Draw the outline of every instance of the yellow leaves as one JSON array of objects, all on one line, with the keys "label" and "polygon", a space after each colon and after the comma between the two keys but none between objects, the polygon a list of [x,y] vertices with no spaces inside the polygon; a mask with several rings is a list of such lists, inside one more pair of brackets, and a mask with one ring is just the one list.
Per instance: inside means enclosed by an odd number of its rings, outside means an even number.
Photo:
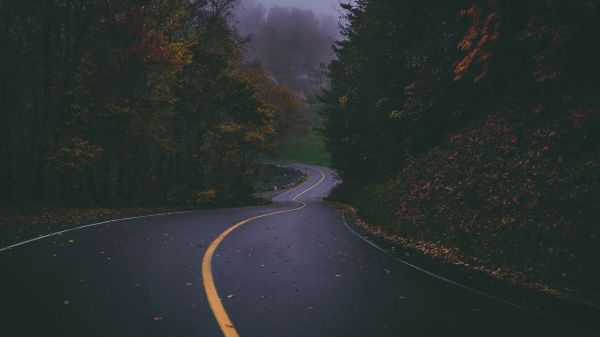
[{"label": "yellow leaves", "polygon": [[347,96],[343,95],[338,98],[338,104],[341,109],[345,109],[347,107],[349,100]]},{"label": "yellow leaves", "polygon": [[393,119],[402,119],[407,117],[407,113],[404,111],[394,110],[389,113],[389,117]]},{"label": "yellow leaves", "polygon": [[243,126],[241,124],[232,122],[226,122],[222,123],[219,123],[217,127],[218,131],[225,134],[229,134],[237,132],[241,130],[242,130]]},{"label": "yellow leaves", "polygon": [[58,169],[68,169],[81,170],[94,164],[97,158],[101,156],[103,152],[103,149],[93,145],[88,141],[76,136],[58,146],[57,150],[48,158],[48,162],[45,167],[46,170],[53,168]]},{"label": "yellow leaves", "polygon": [[112,114],[126,114],[131,112],[130,107],[127,105],[117,105],[113,103],[110,103],[106,105],[107,110]]},{"label": "yellow leaves", "polygon": [[169,47],[172,55],[172,58],[176,64],[180,65],[184,65],[191,64],[193,60],[193,56],[191,52],[185,44],[181,42],[177,42],[175,43],[171,43]]},{"label": "yellow leaves", "polygon": [[200,204],[208,203],[214,201],[217,196],[217,192],[214,188],[210,188],[201,192],[197,193],[196,197],[196,201]]},{"label": "yellow leaves", "polygon": [[245,133],[244,140],[247,142],[263,142],[266,140],[265,135],[259,131],[251,131]]}]

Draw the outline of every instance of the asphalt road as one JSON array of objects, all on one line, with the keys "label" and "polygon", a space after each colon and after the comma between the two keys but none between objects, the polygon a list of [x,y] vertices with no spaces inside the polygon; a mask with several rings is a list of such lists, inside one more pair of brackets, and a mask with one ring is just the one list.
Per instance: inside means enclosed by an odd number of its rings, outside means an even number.
[{"label": "asphalt road", "polygon": [[[333,172],[325,168],[297,165],[311,176],[304,184],[275,198],[276,204],[262,207],[200,211],[119,221],[67,232],[0,251],[0,336],[75,336],[100,337],[201,336],[290,337],[462,336],[589,336],[584,331],[550,320],[441,280],[404,264],[363,241],[347,228],[340,212],[320,199],[327,194],[335,183]],[[209,299],[216,294],[218,303],[209,304]]]}]

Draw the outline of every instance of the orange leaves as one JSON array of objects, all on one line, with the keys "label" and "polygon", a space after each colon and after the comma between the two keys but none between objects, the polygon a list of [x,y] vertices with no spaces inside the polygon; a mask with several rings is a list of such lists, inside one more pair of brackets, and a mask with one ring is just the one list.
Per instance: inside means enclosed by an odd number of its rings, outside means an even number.
[{"label": "orange leaves", "polygon": [[476,40],[479,34],[479,30],[480,18],[481,13],[479,9],[475,4],[467,10],[462,9],[459,13],[459,17],[469,17],[472,21],[472,23],[463,39],[458,43],[458,49],[462,51],[466,51],[472,49],[474,41]]},{"label": "orange leaves", "polygon": [[70,139],[63,140],[49,157],[45,169],[47,170],[58,169],[68,172],[77,171],[81,171],[94,165],[96,160],[100,158],[104,151],[103,149],[97,146],[93,145],[88,141],[77,136]]},{"label": "orange leaves", "polygon": [[191,54],[185,44],[178,42],[171,42],[166,36],[164,31],[159,28],[153,28],[158,25],[152,21],[152,13],[147,13],[142,9],[137,10],[132,10],[117,19],[117,26],[122,28],[134,41],[130,48],[131,52],[141,58],[144,63],[149,64],[178,65],[183,65],[191,63]]},{"label": "orange leaves", "polygon": [[[498,12],[492,11],[483,18],[483,12],[475,4],[467,10],[461,10],[458,16],[470,18],[471,24],[466,34],[456,47],[461,51],[468,52],[462,59],[457,61],[454,67],[455,81],[461,80],[472,70],[473,72],[473,81],[478,82],[485,78],[489,71],[491,61],[493,54],[491,49],[500,36],[500,30],[502,19]],[[471,69],[477,65],[479,69]]]},{"label": "orange leaves", "polygon": [[186,46],[182,43],[172,43],[167,40],[162,32],[151,30],[143,29],[138,40],[131,48],[132,52],[139,55],[145,63],[150,64],[177,65],[182,65],[191,63],[191,55]]}]

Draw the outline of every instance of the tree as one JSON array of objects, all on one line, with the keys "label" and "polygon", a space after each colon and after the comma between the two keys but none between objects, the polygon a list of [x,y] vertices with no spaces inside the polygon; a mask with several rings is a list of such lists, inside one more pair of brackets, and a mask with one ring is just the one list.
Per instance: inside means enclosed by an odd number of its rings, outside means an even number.
[{"label": "tree", "polygon": [[[251,70],[242,65],[239,42],[226,21],[237,1],[226,0],[188,1],[181,0],[39,1],[22,2],[2,1],[2,40],[8,48],[1,56],[0,102],[3,134],[0,140],[0,192],[5,202],[126,203],[193,203],[222,202],[247,197],[251,191],[255,156],[260,151],[267,151],[285,115],[292,112],[293,102],[287,92],[269,82],[259,69]],[[272,88],[278,93],[269,96],[263,92]]]}]

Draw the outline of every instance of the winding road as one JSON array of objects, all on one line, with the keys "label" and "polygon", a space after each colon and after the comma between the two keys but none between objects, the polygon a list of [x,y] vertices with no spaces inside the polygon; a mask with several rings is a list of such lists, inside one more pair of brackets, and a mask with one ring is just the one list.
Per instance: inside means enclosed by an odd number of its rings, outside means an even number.
[{"label": "winding road", "polygon": [[336,183],[335,174],[327,168],[293,164],[310,176],[303,184],[274,198],[275,203],[269,206],[232,209],[207,210],[120,220],[72,230],[0,250],[1,290],[0,336],[8,337],[84,336],[88,337],[153,336],[301,337],[474,336],[586,336],[594,334],[540,316],[440,278],[395,259],[362,240],[346,226],[342,213],[331,204],[321,201]]}]

